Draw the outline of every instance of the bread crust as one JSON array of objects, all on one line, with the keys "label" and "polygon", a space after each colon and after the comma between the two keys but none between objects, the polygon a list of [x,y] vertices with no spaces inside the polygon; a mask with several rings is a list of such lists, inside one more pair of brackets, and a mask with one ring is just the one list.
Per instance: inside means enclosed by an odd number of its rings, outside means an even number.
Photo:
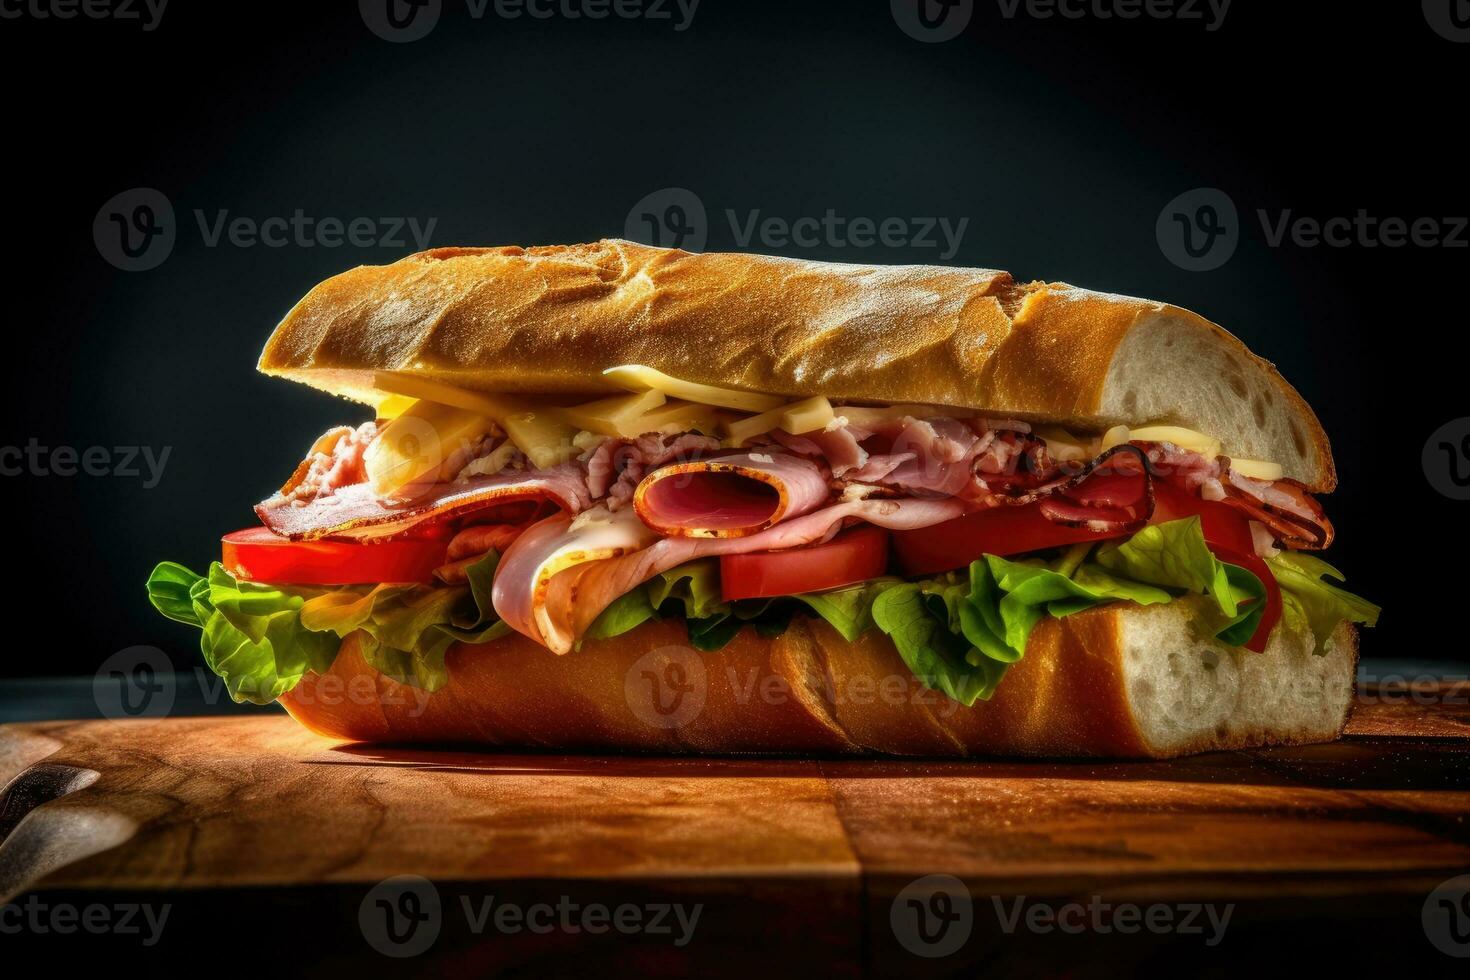
[{"label": "bread crust", "polygon": [[[1329,491],[1337,482],[1327,436],[1306,402],[1270,365],[1217,325],[1175,306],[1054,284],[1017,282],[1005,271],[929,266],[863,266],[734,253],[693,254],[616,240],[569,246],[434,249],[385,266],[360,266],[317,285],[281,322],[263,350],[258,369],[366,403],[375,403],[374,371],[400,372],[476,390],[569,396],[612,391],[599,372],[616,364],[641,363],[686,380],[799,398],[820,395],[851,402],[932,404],[1100,429],[1165,419],[1131,417],[1107,380],[1122,343],[1140,323],[1164,320],[1251,378],[1253,388],[1271,393],[1272,411],[1287,413],[1294,439],[1262,441],[1244,412],[1235,432],[1212,432],[1238,455],[1271,456],[1311,490]],[[1211,402],[1229,394],[1208,387],[1169,404],[1167,413],[1175,424],[1220,417]]]},{"label": "bread crust", "polygon": [[1341,732],[1351,695],[1350,664],[1339,683],[1324,691],[1334,722],[1313,727],[1286,723],[1206,734],[1154,745],[1143,735],[1129,689],[1122,628],[1132,608],[1120,603],[1037,624],[1023,659],[1010,670],[993,699],[968,709],[923,686],[914,678],[887,637],[872,630],[851,644],[823,621],[797,617],[784,634],[769,639],[745,629],[717,653],[689,649],[684,624],[674,621],[651,622],[616,638],[585,643],[581,651],[559,658],[518,634],[481,646],[458,645],[448,653],[449,684],[432,696],[392,681],[365,664],[351,635],[327,675],[310,674],[281,701],[298,721],[322,735],[352,741],[462,743],[513,748],[674,753],[863,754],[951,757],[984,755],[1035,756],[1161,757],[1262,744],[1332,740]]}]

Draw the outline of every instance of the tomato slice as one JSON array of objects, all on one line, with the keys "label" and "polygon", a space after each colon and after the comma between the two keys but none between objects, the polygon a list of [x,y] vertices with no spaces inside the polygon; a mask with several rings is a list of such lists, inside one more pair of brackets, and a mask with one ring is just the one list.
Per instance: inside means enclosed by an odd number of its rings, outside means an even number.
[{"label": "tomato slice", "polygon": [[1266,562],[1251,551],[1241,552],[1206,540],[1211,550],[1220,561],[1239,566],[1249,570],[1261,580],[1266,590],[1266,608],[1256,631],[1245,645],[1246,649],[1256,652],[1264,652],[1270,633],[1282,616],[1282,601],[1279,586]]},{"label": "tomato slice", "polygon": [[1255,550],[1253,539],[1247,520],[1238,509],[1219,501],[1210,501],[1181,489],[1163,480],[1156,480],[1154,484],[1155,512],[1149,523],[1156,524],[1197,515],[1201,518],[1202,529],[1207,543],[1223,545],[1236,552],[1253,555]]},{"label": "tomato slice", "polygon": [[888,562],[889,532],[876,526],[864,525],[841,533],[829,542],[786,550],[721,556],[720,565],[723,596],[727,600],[784,596],[831,589],[885,575]]},{"label": "tomato slice", "polygon": [[222,565],[239,579],[279,584],[330,585],[431,582],[433,569],[444,563],[448,542],[446,534],[427,531],[377,542],[326,540],[294,542],[261,526],[232,532],[222,539]]},{"label": "tomato slice", "polygon": [[1051,521],[1041,511],[1038,503],[1017,507],[1002,506],[966,515],[934,526],[893,533],[894,548],[899,566],[909,576],[928,575],[965,567],[986,553],[1002,557],[1051,548],[1123,536],[1126,532],[1092,530]]}]

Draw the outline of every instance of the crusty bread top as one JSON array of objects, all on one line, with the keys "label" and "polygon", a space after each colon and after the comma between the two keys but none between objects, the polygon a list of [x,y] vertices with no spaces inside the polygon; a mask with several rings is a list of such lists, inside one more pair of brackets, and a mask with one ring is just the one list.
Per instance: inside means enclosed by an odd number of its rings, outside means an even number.
[{"label": "crusty bread top", "polygon": [[613,390],[599,372],[617,364],[644,364],[685,380],[796,397],[820,395],[852,402],[933,404],[1060,423],[1096,432],[1115,424],[1170,423],[1197,429],[1222,439],[1225,454],[1275,461],[1311,490],[1330,491],[1337,483],[1328,439],[1312,410],[1276,370],[1215,324],[1178,307],[1055,284],[1017,282],[1006,272],[932,266],[864,266],[735,253],[694,254],[617,240],[570,246],[434,249],[385,266],[361,266],[319,284],[287,314],[261,353],[260,370],[359,401],[376,403],[373,371],[401,372],[476,390],[538,394],[598,394]]}]

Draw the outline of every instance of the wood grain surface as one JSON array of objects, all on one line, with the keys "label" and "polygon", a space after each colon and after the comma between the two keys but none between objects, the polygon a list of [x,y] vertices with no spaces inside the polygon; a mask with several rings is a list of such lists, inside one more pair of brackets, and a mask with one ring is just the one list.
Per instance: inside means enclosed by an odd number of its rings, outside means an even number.
[{"label": "wood grain surface", "polygon": [[[1358,957],[1421,955],[1432,967],[1455,963],[1431,946],[1419,913],[1435,886],[1470,869],[1470,720],[1462,690],[1446,687],[1417,692],[1364,690],[1347,737],[1335,744],[1207,755],[1169,762],[967,762],[716,759],[510,755],[339,745],[314,737],[283,716],[35,723],[0,728],[0,903],[89,904],[98,898],[171,905],[170,927],[146,955],[195,957],[252,928],[240,918],[266,910],[286,967],[389,962],[364,930],[377,887],[398,875],[427,878],[441,901],[443,928],[429,951],[400,963],[425,974],[545,973],[594,962],[602,972],[747,974],[779,960],[782,972],[815,969],[834,974],[1006,972],[1085,975],[1197,957],[1216,966],[1247,966],[1283,941]],[[1233,917],[1224,941],[1208,946],[1200,935],[1004,930],[1002,905],[1084,902],[1096,897],[1108,903],[1230,906]],[[668,934],[476,929],[470,911],[485,899],[521,906],[700,906],[701,918],[684,945]],[[941,958],[918,951],[893,918],[931,875],[953,875],[966,891],[974,927],[962,948]],[[108,951],[125,939],[77,934],[68,943]],[[60,935],[30,931],[8,939],[57,943]]]}]

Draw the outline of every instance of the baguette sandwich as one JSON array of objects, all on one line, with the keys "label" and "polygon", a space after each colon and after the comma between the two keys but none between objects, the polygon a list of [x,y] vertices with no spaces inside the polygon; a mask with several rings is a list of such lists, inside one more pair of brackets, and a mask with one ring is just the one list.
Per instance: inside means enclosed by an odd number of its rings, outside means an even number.
[{"label": "baguette sandwich", "polygon": [[1177,307],[975,269],[834,264],[746,254],[702,254],[608,241],[565,247],[443,248],[344,273],[317,286],[290,311],[266,344],[258,369],[367,406],[366,417],[321,435],[282,487],[255,508],[258,525],[228,535],[206,575],[166,562],[150,576],[149,597],[162,614],[202,629],[203,656],[237,701],[279,702],[309,729],[339,739],[611,751],[1165,757],[1213,749],[1332,740],[1342,731],[1354,688],[1358,624],[1374,624],[1378,608],[1340,588],[1341,575],[1316,555],[1334,532],[1316,497],[1337,483],[1329,442],[1313,411],[1275,369],[1218,326]]}]

